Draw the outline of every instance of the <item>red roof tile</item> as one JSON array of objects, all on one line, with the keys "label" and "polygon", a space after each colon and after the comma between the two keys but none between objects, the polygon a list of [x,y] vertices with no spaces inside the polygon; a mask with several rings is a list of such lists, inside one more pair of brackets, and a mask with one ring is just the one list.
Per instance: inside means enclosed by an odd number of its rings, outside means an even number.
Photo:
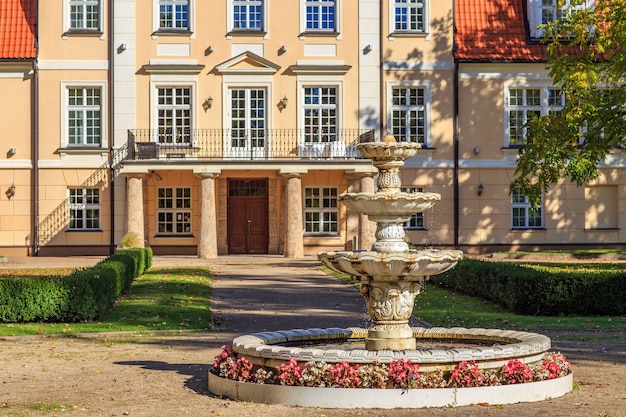
[{"label": "red roof tile", "polygon": [[0,59],[29,59],[36,58],[36,45],[35,34],[36,12],[36,0],[0,0]]},{"label": "red roof tile", "polygon": [[456,44],[455,59],[463,61],[473,61],[488,62],[497,61],[540,62],[545,61],[545,46],[529,41],[527,22],[524,12],[523,0],[455,0],[456,20],[456,29],[455,40]]}]

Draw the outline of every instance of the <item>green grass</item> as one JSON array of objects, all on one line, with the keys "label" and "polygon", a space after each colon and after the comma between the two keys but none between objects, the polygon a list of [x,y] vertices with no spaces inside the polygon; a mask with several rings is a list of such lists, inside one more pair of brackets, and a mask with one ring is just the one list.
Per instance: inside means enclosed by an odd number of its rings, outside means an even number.
[{"label": "green grass", "polygon": [[597,316],[585,317],[563,316],[552,317],[540,316],[528,316],[510,313],[497,305],[439,287],[427,281],[425,289],[421,294],[417,296],[413,313],[417,317],[435,326],[450,327],[475,327],[496,328],[520,330],[548,329],[595,330],[626,330],[626,317],[616,316]]},{"label": "green grass", "polygon": [[[99,321],[79,323],[0,323],[0,336],[48,334],[67,334],[113,332],[149,332],[166,330],[173,331],[198,331],[210,328],[211,319],[210,308],[210,274],[207,268],[157,268],[149,270],[134,282],[129,293],[115,304],[113,309],[106,317]],[[65,275],[66,269],[61,270],[14,270],[3,272],[1,276]]]}]

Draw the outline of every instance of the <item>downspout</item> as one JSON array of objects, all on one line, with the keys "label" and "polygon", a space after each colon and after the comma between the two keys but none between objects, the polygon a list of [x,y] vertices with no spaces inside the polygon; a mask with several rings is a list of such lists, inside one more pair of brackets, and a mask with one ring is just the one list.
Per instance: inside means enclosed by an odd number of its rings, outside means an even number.
[{"label": "downspout", "polygon": [[109,64],[108,79],[108,125],[109,147],[109,184],[110,216],[110,233],[109,254],[113,254],[115,250],[115,178],[114,157],[115,153],[114,142],[115,133],[114,112],[114,62],[115,57],[114,48],[114,0],[108,2],[109,6],[108,15],[108,60]]},{"label": "downspout", "polygon": [[453,192],[454,232],[454,248],[459,249],[460,220],[459,199],[460,190],[459,189],[459,139],[460,139],[459,124],[459,66],[455,57],[456,49],[456,44],[455,40],[456,30],[455,2],[453,1],[452,7],[453,25],[453,37],[452,56],[454,63],[453,86],[453,127],[454,131],[453,136],[454,167],[453,171]]},{"label": "downspout", "polygon": [[385,102],[385,89],[383,81],[384,79],[384,64],[383,41],[384,37],[383,33],[384,27],[383,21],[384,11],[384,2],[380,0],[379,5],[379,63],[380,67],[379,76],[379,107],[380,111],[379,126],[380,131],[379,135],[381,142],[384,135],[385,135],[384,128],[384,120],[386,119]]},{"label": "downspout", "polygon": [[39,142],[39,82],[38,59],[39,52],[38,39],[39,0],[36,3],[36,15],[37,17],[35,25],[36,56],[33,62],[33,90],[32,94],[33,108],[33,120],[32,124],[33,134],[33,145],[32,156],[33,160],[32,183],[33,184],[32,191],[32,232],[33,240],[32,244],[34,256],[39,256],[39,232],[38,228],[39,208]]}]

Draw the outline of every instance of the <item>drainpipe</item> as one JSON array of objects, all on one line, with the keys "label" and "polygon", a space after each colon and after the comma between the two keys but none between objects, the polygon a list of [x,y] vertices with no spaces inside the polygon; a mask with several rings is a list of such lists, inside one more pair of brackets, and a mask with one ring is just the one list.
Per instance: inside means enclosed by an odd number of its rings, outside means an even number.
[{"label": "drainpipe", "polygon": [[380,110],[379,129],[380,129],[379,138],[381,142],[384,135],[384,120],[386,120],[384,109],[385,109],[385,89],[383,81],[384,81],[384,64],[383,41],[384,37],[383,33],[384,27],[383,21],[385,2],[381,1],[379,3],[379,61],[380,65],[379,78],[379,106]]},{"label": "drainpipe", "polygon": [[109,184],[110,216],[110,233],[109,254],[113,254],[115,250],[115,170],[113,166],[115,150],[114,145],[115,128],[114,117],[114,61],[115,57],[114,48],[114,5],[115,1],[112,0],[108,2],[109,6],[108,15],[108,60],[109,64],[108,77],[108,119],[109,153]]},{"label": "drainpipe", "polygon": [[37,21],[35,25],[36,56],[33,62],[33,84],[32,101],[33,115],[32,130],[33,144],[32,155],[33,161],[32,180],[32,232],[33,240],[32,244],[33,256],[39,256],[39,232],[38,228],[39,206],[39,149],[39,82],[38,59],[39,52],[38,39],[39,2],[39,1],[36,1],[36,11]]},{"label": "drainpipe", "polygon": [[459,101],[458,97],[459,85],[459,67],[457,61],[454,64],[454,79],[453,83],[454,105],[453,127],[454,131],[454,171],[453,175],[454,201],[453,205],[454,217],[454,245],[455,249],[458,249],[459,245],[460,211],[459,213],[459,135],[460,137],[458,120],[459,116]]}]

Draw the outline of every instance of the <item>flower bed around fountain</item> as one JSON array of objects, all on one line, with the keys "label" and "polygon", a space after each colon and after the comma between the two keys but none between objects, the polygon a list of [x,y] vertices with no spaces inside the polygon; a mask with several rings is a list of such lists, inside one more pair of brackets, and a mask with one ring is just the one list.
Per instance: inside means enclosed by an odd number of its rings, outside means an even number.
[{"label": "flower bed around fountain", "polygon": [[[342,341],[359,340],[367,335],[366,329],[316,329],[267,332],[238,337],[216,357],[209,375],[209,388],[214,394],[240,400],[301,406],[313,406],[331,408],[375,407],[380,408],[411,408],[465,405],[488,402],[497,404],[538,401],[563,395],[572,389],[571,367],[563,355],[544,351],[551,346],[548,338],[534,333],[481,329],[414,328],[414,333],[419,340],[449,341],[453,339],[477,345],[469,348],[430,349],[400,352],[385,351],[371,352],[359,349],[335,349],[332,345]],[[479,359],[462,360],[465,356]],[[327,342],[332,346],[316,346]]]}]

